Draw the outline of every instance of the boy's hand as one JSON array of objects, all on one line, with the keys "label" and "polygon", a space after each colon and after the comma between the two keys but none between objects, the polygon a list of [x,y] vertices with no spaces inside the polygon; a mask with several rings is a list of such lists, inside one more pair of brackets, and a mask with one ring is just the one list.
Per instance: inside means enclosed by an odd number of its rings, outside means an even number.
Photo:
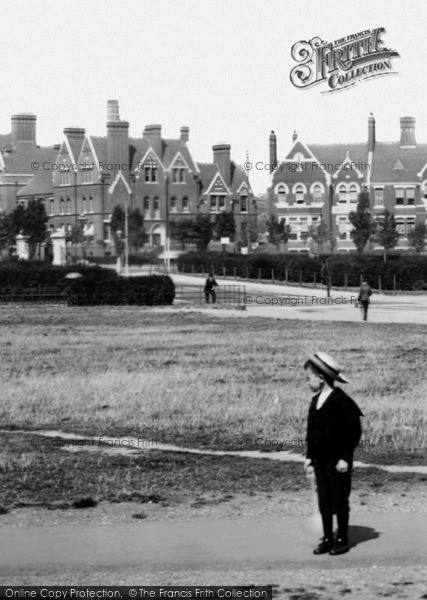
[{"label": "boy's hand", "polygon": [[311,459],[306,459],[304,463],[304,467],[306,474],[307,477],[309,477],[313,476],[314,472],[314,468],[313,468]]},{"label": "boy's hand", "polygon": [[337,471],[341,473],[343,473],[347,472],[348,468],[348,463],[345,461],[341,459],[340,459],[336,466]]}]

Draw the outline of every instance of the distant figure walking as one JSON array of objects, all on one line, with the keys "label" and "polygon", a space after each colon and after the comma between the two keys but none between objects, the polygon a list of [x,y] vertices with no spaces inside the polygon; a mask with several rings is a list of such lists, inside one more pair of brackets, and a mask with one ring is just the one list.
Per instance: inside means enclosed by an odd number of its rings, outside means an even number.
[{"label": "distant figure walking", "polygon": [[358,302],[361,306],[363,311],[363,321],[367,321],[368,308],[370,303],[370,296],[372,295],[372,291],[370,287],[366,281],[362,280],[361,286],[359,290]]},{"label": "distant figure walking", "polygon": [[216,303],[216,295],[215,288],[219,286],[214,278],[212,273],[209,273],[208,277],[206,280],[204,290],[205,295],[206,303],[209,303],[209,297],[212,296],[212,304]]}]

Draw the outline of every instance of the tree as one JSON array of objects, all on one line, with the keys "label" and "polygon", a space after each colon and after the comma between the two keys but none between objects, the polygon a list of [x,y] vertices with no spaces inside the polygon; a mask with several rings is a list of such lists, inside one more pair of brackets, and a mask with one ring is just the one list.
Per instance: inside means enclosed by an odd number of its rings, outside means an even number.
[{"label": "tree", "polygon": [[183,251],[185,248],[185,243],[196,243],[195,221],[190,218],[185,218],[178,221],[172,220],[171,219],[170,224],[171,238],[181,243]]},{"label": "tree", "polygon": [[351,211],[349,214],[349,220],[354,228],[351,232],[350,235],[359,253],[362,253],[374,230],[374,227],[370,210],[370,205],[369,194],[367,191],[363,191],[359,194],[356,211]]},{"label": "tree", "polygon": [[330,231],[328,227],[322,219],[319,223],[311,225],[308,231],[308,237],[312,239],[317,245],[320,252],[322,252],[324,243],[330,240]]},{"label": "tree", "polygon": [[281,243],[286,244],[289,240],[291,232],[291,227],[286,223],[285,219],[279,221],[275,215],[271,215],[269,219],[266,224],[269,237],[269,242],[278,246]]},{"label": "tree", "polygon": [[85,237],[83,233],[82,227],[79,225],[73,225],[70,232],[66,234],[66,242],[70,242],[74,245],[76,245],[81,244],[85,242]]},{"label": "tree", "polygon": [[[121,256],[123,252],[124,248],[125,219],[125,213],[123,209],[120,205],[116,205],[113,209],[110,224],[110,228],[112,233],[115,246],[116,255]],[[120,236],[118,235],[118,231],[122,232]]]},{"label": "tree", "polygon": [[212,238],[213,234],[213,229],[211,220],[209,214],[198,214],[195,221],[194,228],[194,240],[197,245],[197,249],[200,251],[204,251],[207,249],[208,245]]},{"label": "tree", "polygon": [[219,213],[216,217],[214,227],[214,236],[217,240],[223,237],[229,237],[232,242],[234,239],[236,228],[235,224],[234,215],[232,211],[228,212],[224,211]]},{"label": "tree", "polygon": [[417,253],[419,254],[424,251],[426,243],[427,232],[427,228],[426,224],[422,223],[418,223],[413,230],[409,231],[407,235],[410,247],[414,248]]},{"label": "tree", "polygon": [[396,224],[394,216],[386,209],[377,222],[376,227],[375,241],[384,247],[383,248],[384,263],[387,259],[387,253],[397,245],[399,239],[399,235],[396,229]]},{"label": "tree", "polygon": [[139,208],[135,208],[129,213],[128,218],[128,226],[129,246],[135,250],[137,250],[145,244],[148,240],[148,236],[145,231],[144,226],[144,218]]},{"label": "tree", "polygon": [[[258,232],[256,224],[253,220],[250,220],[249,225],[249,238],[250,244],[255,244],[258,240]],[[246,247],[248,243],[248,221],[243,221],[241,224],[241,231],[240,235],[241,239],[241,246]]]},{"label": "tree", "polygon": [[28,237],[29,253],[29,258],[34,259],[36,247],[45,241],[47,236],[47,223],[49,219],[45,207],[44,202],[40,200],[31,199],[25,208],[24,203],[19,203],[6,221],[7,226],[8,236],[15,239],[20,232],[24,235]]},{"label": "tree", "polygon": [[11,214],[1,213],[0,216],[0,251],[7,248],[10,253],[14,244],[15,246],[16,236],[19,231],[20,230],[16,231],[14,225]]}]

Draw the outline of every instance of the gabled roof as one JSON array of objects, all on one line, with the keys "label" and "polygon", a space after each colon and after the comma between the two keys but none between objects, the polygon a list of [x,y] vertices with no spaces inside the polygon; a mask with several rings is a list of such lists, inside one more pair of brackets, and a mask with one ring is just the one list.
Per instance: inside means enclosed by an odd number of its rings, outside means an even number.
[{"label": "gabled roof", "polygon": [[102,163],[107,163],[107,138],[104,136],[91,136],[91,140],[95,150],[97,157],[98,161]]},{"label": "gabled roof", "polygon": [[[367,162],[368,158],[367,146],[366,143],[338,143],[336,144],[309,144],[308,146],[321,164],[341,164],[346,160],[347,152],[349,153],[351,160],[357,163],[363,163]],[[328,171],[331,175],[341,168],[339,166],[338,169],[328,169]],[[365,170],[360,169],[366,174]]]},{"label": "gabled roof", "polygon": [[[427,161],[427,144],[419,144],[414,148],[401,148],[399,142],[392,142],[390,143],[376,143],[373,155],[371,183],[379,182],[412,182],[419,181],[418,174],[422,169]],[[394,168],[398,158],[403,165],[404,169]]]},{"label": "gabled roof", "polygon": [[210,163],[197,163],[200,173],[200,177],[203,184],[203,192],[205,193],[208,188],[211,185],[212,181],[219,171],[217,165]]},{"label": "gabled roof", "polygon": [[247,175],[245,171],[242,166],[235,164],[232,160],[232,165],[234,165],[234,169],[232,171],[232,176],[231,189],[233,193],[237,193],[239,188],[241,187],[242,183],[246,183],[250,191],[252,191]]},{"label": "gabled roof", "polygon": [[51,169],[47,170],[40,168],[35,174],[30,183],[26,185],[18,192],[17,196],[21,198],[23,197],[36,196],[42,196],[54,193],[53,192],[52,173]]},{"label": "gabled roof", "polygon": [[[31,166],[33,162],[38,162],[40,166],[40,170],[42,170],[42,164],[45,162],[53,163],[56,159],[57,153],[53,149],[53,147],[39,147],[33,142],[27,142],[21,141],[16,147],[11,154],[4,156],[5,172],[13,174],[22,174],[35,175],[35,170]],[[53,172],[49,169],[50,173]]]}]

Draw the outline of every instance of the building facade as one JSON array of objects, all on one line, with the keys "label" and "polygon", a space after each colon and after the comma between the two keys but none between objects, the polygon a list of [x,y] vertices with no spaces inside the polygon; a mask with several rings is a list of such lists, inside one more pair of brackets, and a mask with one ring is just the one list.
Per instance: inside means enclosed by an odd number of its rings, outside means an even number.
[{"label": "building facade", "polygon": [[[368,190],[373,218],[380,218],[386,209],[395,215],[400,240],[397,248],[408,249],[407,233],[418,223],[425,223],[427,218],[427,144],[417,144],[415,138],[415,118],[403,116],[400,120],[401,129],[399,142],[376,142],[374,117],[370,115],[368,121],[368,139],[366,143],[335,144],[322,145],[305,143],[294,133],[291,145],[284,159],[279,162],[277,156],[277,138],[272,130],[270,137],[270,167],[272,184],[269,190],[270,212],[291,226],[291,233],[287,248],[291,252],[312,252],[320,250],[309,235],[310,226],[315,226],[323,221],[332,232],[332,238],[336,240],[336,250],[343,252],[356,250],[350,236],[352,226],[349,220],[349,213],[356,209],[359,192]],[[371,249],[381,249],[378,244],[370,243]],[[330,250],[330,243],[325,243],[323,250]]]},{"label": "building facade", "polygon": [[0,137],[0,208],[5,211],[12,211],[17,202],[25,202],[32,198],[41,198],[45,203],[51,231],[62,228],[68,232],[76,225],[80,226],[86,239],[110,251],[114,248],[110,225],[113,208],[118,205],[129,210],[139,208],[144,217],[144,227],[152,246],[164,245],[170,221],[196,217],[200,213],[209,214],[213,222],[220,211],[234,211],[238,239],[242,223],[249,218],[256,218],[253,194],[245,171],[232,160],[230,144],[213,145],[213,163],[197,163],[193,157],[189,145],[189,127],[181,127],[179,139],[163,139],[160,125],[147,125],[140,138],[129,138],[129,123],[120,119],[118,101],[110,100],[107,104],[106,137],[92,136],[82,128],[70,127],[64,129],[62,144],[46,148],[37,147],[35,135],[36,116],[27,114],[12,116],[12,134]]}]

